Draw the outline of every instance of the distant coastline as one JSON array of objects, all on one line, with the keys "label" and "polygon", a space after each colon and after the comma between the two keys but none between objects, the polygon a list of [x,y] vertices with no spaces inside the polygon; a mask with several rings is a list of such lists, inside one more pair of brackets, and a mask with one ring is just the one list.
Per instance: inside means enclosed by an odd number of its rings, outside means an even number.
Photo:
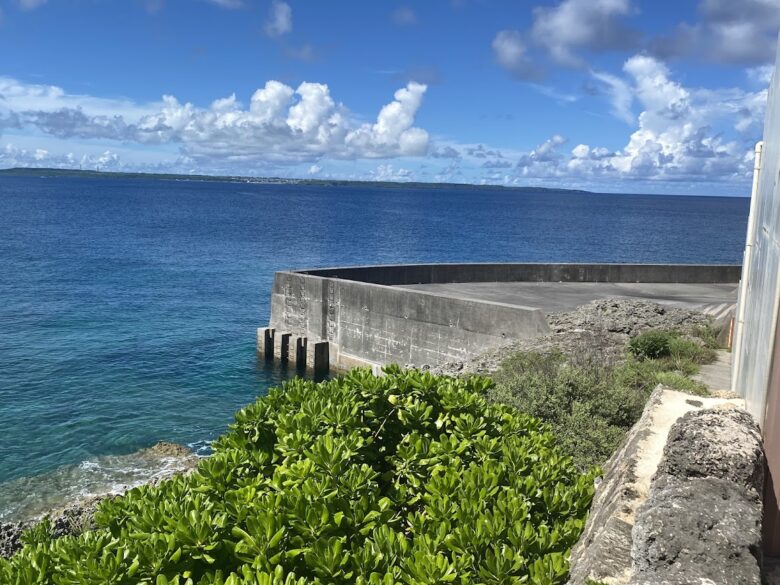
[{"label": "distant coastline", "polygon": [[23,167],[17,167],[6,169],[0,169],[0,177],[10,176],[56,178],[63,177],[117,179],[152,179],[178,181],[246,183],[251,184],[289,184],[323,186],[361,186],[379,188],[395,188],[399,187],[419,189],[461,189],[495,191],[566,193],[591,194],[591,191],[574,189],[522,186],[485,185],[462,183],[363,181],[269,177],[198,175],[128,172],[98,171],[74,169]]}]

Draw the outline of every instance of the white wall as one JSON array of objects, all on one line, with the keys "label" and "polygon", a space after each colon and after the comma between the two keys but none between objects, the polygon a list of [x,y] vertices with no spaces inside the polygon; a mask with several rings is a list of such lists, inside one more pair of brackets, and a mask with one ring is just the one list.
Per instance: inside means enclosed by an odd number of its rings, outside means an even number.
[{"label": "white wall", "polygon": [[753,241],[752,250],[749,242],[746,250],[745,267],[737,314],[743,316],[743,323],[738,322],[734,350],[733,389],[746,399],[747,407],[759,423],[763,423],[773,351],[780,287],[780,193],[778,189],[778,173],[780,169],[780,80],[777,69],[780,62],[780,43],[775,70],[770,87],[764,130],[764,142],[761,157],[761,164],[751,209],[749,238],[752,230]]}]

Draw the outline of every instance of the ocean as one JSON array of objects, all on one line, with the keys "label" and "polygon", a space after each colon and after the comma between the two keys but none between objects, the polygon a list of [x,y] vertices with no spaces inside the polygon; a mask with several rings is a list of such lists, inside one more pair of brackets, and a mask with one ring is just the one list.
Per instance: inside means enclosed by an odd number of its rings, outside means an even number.
[{"label": "ocean", "polygon": [[209,442],[226,429],[235,411],[283,380],[286,372],[255,357],[255,328],[267,325],[272,278],[276,270],[359,264],[425,262],[558,262],[741,263],[749,204],[746,198],[533,192],[455,188],[434,189],[180,181],[155,179],[0,177],[0,520],[15,519],[59,500],[63,493],[84,494],[135,482],[154,472],[129,455],[158,441],[179,442],[206,454]]}]

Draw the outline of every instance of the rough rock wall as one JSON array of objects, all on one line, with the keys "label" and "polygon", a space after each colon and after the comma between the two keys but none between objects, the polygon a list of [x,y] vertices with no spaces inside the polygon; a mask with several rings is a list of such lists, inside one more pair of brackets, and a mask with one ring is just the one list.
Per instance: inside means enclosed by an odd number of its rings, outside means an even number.
[{"label": "rough rock wall", "polygon": [[653,393],[642,417],[607,464],[584,533],[572,551],[570,585],[585,585],[591,580],[611,585],[713,585],[760,584],[761,517],[764,456],[760,433],[752,417],[726,400],[697,399],[660,388]]},{"label": "rough rock wall", "polygon": [[742,410],[706,409],[686,414],[671,429],[662,461],[651,486],[650,496],[638,511],[633,529],[632,568],[631,585],[683,585],[698,583],[761,585],[761,533],[764,456],[760,433],[752,417]]}]

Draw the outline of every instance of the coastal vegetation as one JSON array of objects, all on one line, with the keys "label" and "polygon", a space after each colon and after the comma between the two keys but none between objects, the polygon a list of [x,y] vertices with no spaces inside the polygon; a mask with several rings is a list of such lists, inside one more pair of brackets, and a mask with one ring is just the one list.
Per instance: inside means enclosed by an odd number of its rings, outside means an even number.
[{"label": "coastal vegetation", "polygon": [[235,422],[193,474],[137,488],[118,498],[105,500],[95,514],[92,531],[54,539],[55,528],[45,520],[23,534],[24,547],[10,560],[0,560],[0,583],[28,584],[283,585],[318,583],[381,585],[459,583],[552,585],[566,582],[569,551],[582,532],[594,489],[593,479],[642,412],[647,399],[658,384],[697,394],[707,394],[704,386],[690,377],[715,357],[716,340],[710,328],[648,331],[635,335],[616,359],[612,346],[595,344],[574,354],[558,350],[517,352],[505,359],[491,380],[480,376],[457,378],[389,366],[382,377],[360,369],[326,382],[294,379],[236,414]]},{"label": "coastal vegetation", "polygon": [[496,386],[488,390],[488,398],[495,403],[508,405],[548,423],[562,449],[573,458],[579,469],[587,469],[604,463],[615,450],[625,434],[639,418],[652,391],[659,384],[696,395],[707,395],[706,386],[690,377],[699,371],[700,366],[715,360],[715,338],[710,328],[702,327],[690,332],[659,330],[647,330],[630,340],[621,359],[613,361],[602,355],[597,344],[577,355],[567,355],[559,351],[544,354],[537,352],[520,352],[507,358],[493,377]]},{"label": "coastal vegetation", "polygon": [[486,400],[492,383],[484,377],[458,379],[391,366],[380,378],[361,368],[326,382],[294,379],[236,414],[235,423],[214,445],[214,454],[200,463],[195,473],[132,490],[122,497],[103,502],[96,516],[97,530],[54,540],[45,522],[25,535],[26,546],[10,560],[0,562],[0,582],[17,585],[33,584],[288,585],[310,583],[380,585],[461,583],[554,585],[564,583],[568,572],[568,553],[582,531],[593,494],[595,469],[582,474],[561,448],[548,425],[511,407]]}]

